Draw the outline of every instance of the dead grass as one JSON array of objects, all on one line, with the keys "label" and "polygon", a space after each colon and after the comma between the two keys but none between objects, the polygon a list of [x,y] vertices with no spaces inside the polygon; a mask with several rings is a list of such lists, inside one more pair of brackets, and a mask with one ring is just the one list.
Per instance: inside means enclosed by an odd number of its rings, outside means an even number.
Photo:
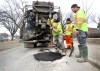
[{"label": "dead grass", "polygon": [[13,41],[7,40],[9,41],[0,42],[0,51],[6,50],[12,48],[14,48],[21,45],[22,44],[19,39]]}]

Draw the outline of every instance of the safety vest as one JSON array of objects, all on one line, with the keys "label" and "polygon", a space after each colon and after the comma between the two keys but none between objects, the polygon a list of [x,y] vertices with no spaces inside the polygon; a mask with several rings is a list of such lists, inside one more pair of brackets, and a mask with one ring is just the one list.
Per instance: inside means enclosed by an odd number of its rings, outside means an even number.
[{"label": "safety vest", "polygon": [[74,31],[73,28],[74,25],[72,24],[66,24],[65,33],[67,35],[72,35],[73,31]]},{"label": "safety vest", "polygon": [[[88,32],[88,25],[86,21],[87,18],[86,13],[84,10],[79,10],[76,14],[75,19],[76,25],[75,23],[76,27],[75,28],[79,30],[81,30],[85,32]],[[80,29],[78,26],[80,26],[81,25]]]},{"label": "safety vest", "polygon": [[55,36],[62,35],[63,34],[61,22],[56,23],[56,22],[53,21],[55,20],[51,20],[51,26],[56,28],[61,31],[57,32],[56,33],[53,29],[52,31],[52,35]]}]

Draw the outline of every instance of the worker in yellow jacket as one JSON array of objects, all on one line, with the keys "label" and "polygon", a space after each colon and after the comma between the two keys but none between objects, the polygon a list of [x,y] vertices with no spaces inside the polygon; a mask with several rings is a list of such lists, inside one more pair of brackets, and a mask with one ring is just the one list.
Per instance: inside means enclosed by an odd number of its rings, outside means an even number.
[{"label": "worker in yellow jacket", "polygon": [[66,36],[66,41],[67,47],[65,48],[69,49],[73,48],[73,37],[72,39],[73,29],[74,25],[70,23],[72,22],[71,21],[70,18],[67,18],[66,23],[67,21],[66,27],[64,31],[64,32]]},{"label": "worker in yellow jacket", "polygon": [[75,23],[75,27],[74,30],[75,28],[75,33],[77,36],[78,41],[79,43],[78,48],[79,46],[79,55],[75,56],[80,59],[76,60],[81,63],[82,62],[87,62],[88,60],[88,49],[86,44],[86,40],[88,29],[87,21],[86,12],[85,11],[80,9],[80,8],[77,4],[73,4],[71,7],[72,11],[76,14],[74,22]]},{"label": "worker in yellow jacket", "polygon": [[63,55],[67,54],[65,52],[65,48],[64,44],[63,35],[62,25],[58,18],[55,18],[51,20],[49,18],[48,23],[48,24],[51,28],[53,37],[53,43],[57,46],[56,49],[58,53],[59,51],[59,49],[63,51],[62,52],[61,54]]}]

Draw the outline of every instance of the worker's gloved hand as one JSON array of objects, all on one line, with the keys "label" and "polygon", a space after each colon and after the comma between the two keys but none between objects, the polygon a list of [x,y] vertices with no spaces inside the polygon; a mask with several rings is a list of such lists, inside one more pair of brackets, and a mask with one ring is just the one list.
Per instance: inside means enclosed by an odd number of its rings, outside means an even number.
[{"label": "worker's gloved hand", "polygon": [[77,35],[79,32],[78,30],[75,30],[74,33],[75,34]]},{"label": "worker's gloved hand", "polygon": [[63,35],[64,36],[66,36],[65,32]]},{"label": "worker's gloved hand", "polygon": [[50,29],[53,29],[53,27],[50,27]]},{"label": "worker's gloved hand", "polygon": [[48,21],[50,21],[50,18],[48,18]]}]

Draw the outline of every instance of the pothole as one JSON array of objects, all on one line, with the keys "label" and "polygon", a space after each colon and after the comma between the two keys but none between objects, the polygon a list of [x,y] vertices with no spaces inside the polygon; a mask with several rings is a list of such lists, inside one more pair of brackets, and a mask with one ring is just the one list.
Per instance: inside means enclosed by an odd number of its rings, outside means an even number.
[{"label": "pothole", "polygon": [[60,53],[50,52],[42,52],[44,53],[40,53],[33,55],[36,60],[41,61],[54,61],[62,58],[63,57]]}]

